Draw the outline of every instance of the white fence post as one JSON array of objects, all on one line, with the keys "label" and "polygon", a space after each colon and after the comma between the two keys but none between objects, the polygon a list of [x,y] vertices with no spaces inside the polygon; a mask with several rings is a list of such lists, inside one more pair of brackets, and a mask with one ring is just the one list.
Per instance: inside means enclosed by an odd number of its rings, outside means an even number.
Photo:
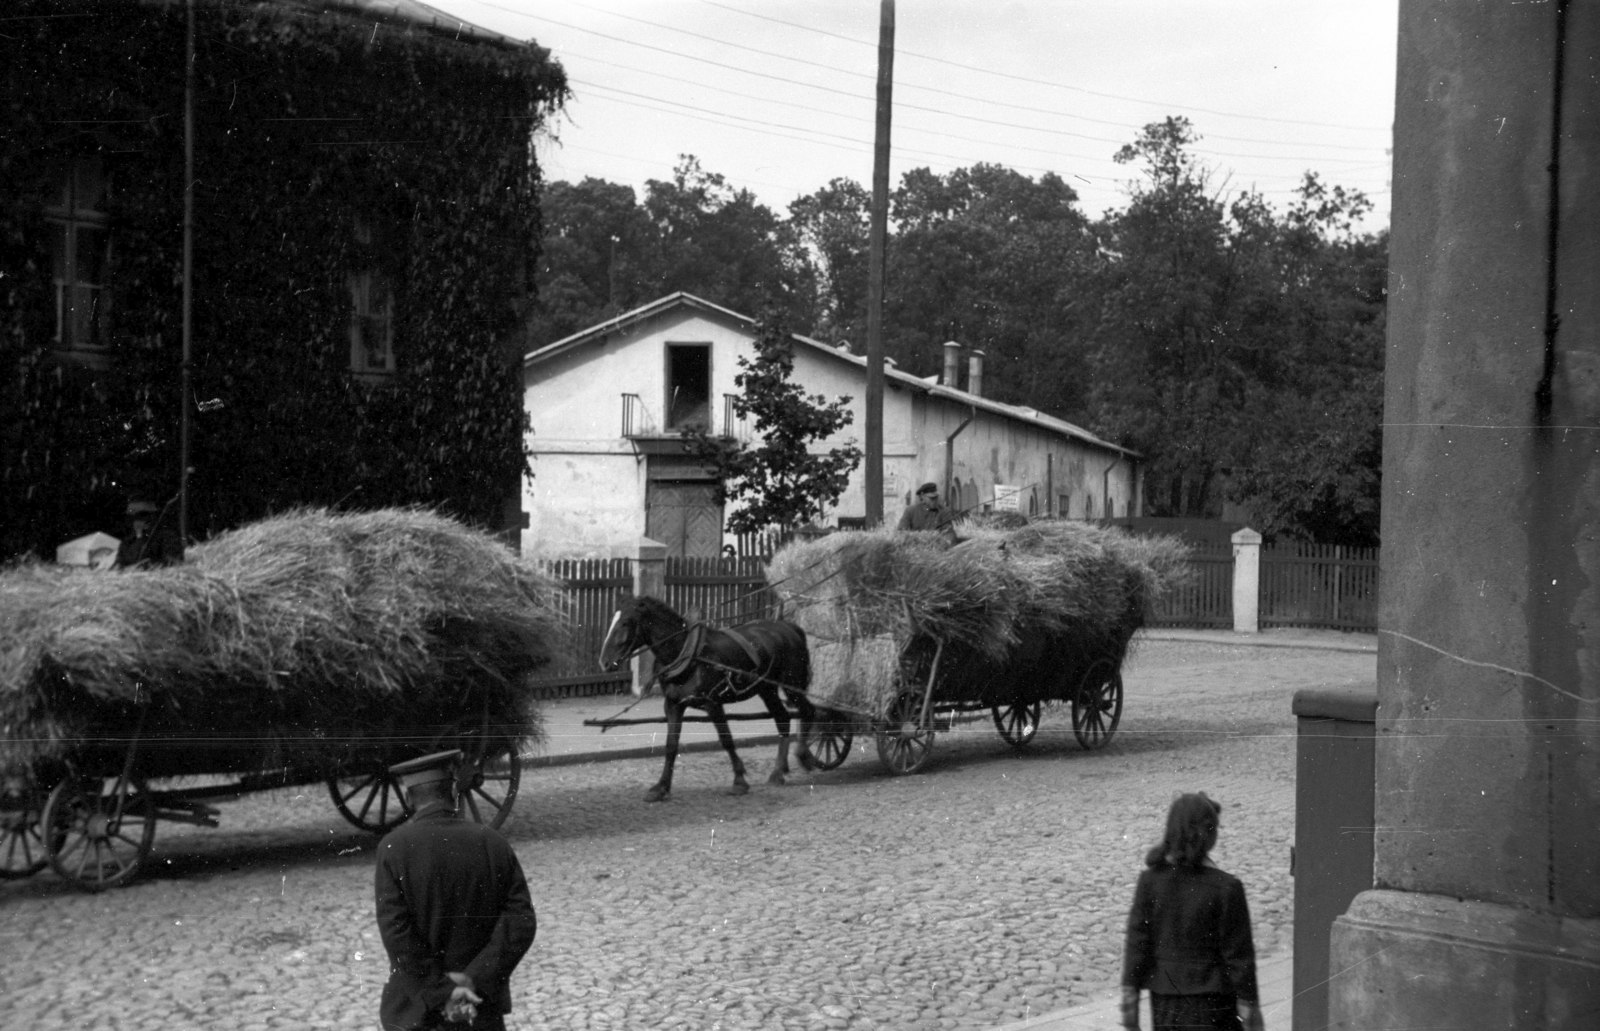
[{"label": "white fence post", "polygon": [[[632,555],[633,591],[635,597],[653,597],[664,601],[666,597],[665,582],[665,562],[668,550],[666,545],[642,536],[636,542]],[[633,679],[632,692],[636,697],[641,694],[653,675],[654,657],[647,649],[635,657],[632,662]]]},{"label": "white fence post", "polygon": [[1262,534],[1247,527],[1234,532],[1231,537],[1234,559],[1232,600],[1234,627],[1235,632],[1258,633],[1259,628],[1260,558]]}]

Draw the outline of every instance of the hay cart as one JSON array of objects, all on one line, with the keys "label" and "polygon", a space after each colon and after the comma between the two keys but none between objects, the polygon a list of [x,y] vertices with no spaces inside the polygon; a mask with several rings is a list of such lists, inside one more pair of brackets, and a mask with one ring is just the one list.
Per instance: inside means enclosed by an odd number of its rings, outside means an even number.
[{"label": "hay cart", "polygon": [[380,744],[354,745],[338,762],[308,755],[300,765],[279,765],[263,750],[273,743],[201,734],[187,721],[144,710],[130,713],[127,725],[100,725],[100,732],[24,779],[12,777],[0,802],[0,878],[27,877],[48,867],[76,886],[94,892],[128,883],[147,864],[159,822],[218,827],[221,813],[212,803],[277,789],[325,784],[335,809],[354,827],[380,835],[400,825],[412,814],[402,789],[387,770],[395,762],[447,748],[461,748],[465,756],[456,783],[467,816],[496,828],[509,816],[521,782],[517,742],[484,719],[436,728],[399,727]]},{"label": "hay cart", "polygon": [[409,509],[349,515],[304,511],[253,524],[195,548],[185,566],[99,574],[28,566],[0,573],[0,617],[18,628],[0,647],[0,878],[26,877],[49,867],[75,886],[94,891],[125,884],[147,864],[158,822],[218,826],[217,801],[275,789],[324,783],[336,810],[355,827],[383,834],[410,816],[403,792],[387,771],[392,764],[440,749],[463,749],[458,786],[467,815],[495,827],[508,817],[519,788],[521,745],[540,731],[526,675],[549,661],[561,630],[553,584],[486,535],[431,513]]},{"label": "hay cart", "polygon": [[[1081,746],[1094,751],[1110,742],[1120,722],[1124,693],[1120,666],[1127,647],[1097,651],[1062,636],[1046,636],[997,661],[963,643],[946,641],[922,634],[903,644],[894,639],[846,643],[845,648],[884,650],[898,657],[890,689],[882,694],[883,703],[872,712],[837,700],[852,693],[846,683],[814,681],[812,695],[819,708],[818,720],[801,728],[801,737],[816,769],[834,769],[849,755],[856,734],[871,733],[881,762],[893,774],[912,774],[927,766],[937,735],[963,723],[991,721],[1003,740],[1017,749],[1028,745],[1037,734],[1047,702],[1069,704],[1074,735]],[[828,652],[829,643],[813,649]]]},{"label": "hay cart", "polygon": [[834,769],[846,759],[856,735],[872,734],[882,763],[894,774],[913,774],[928,765],[936,735],[966,722],[991,721],[1005,742],[1020,749],[1035,739],[1047,703],[1068,705],[1075,739],[1086,749],[1100,749],[1113,740],[1125,701],[1121,667],[1151,595],[1182,577],[1183,547],[1171,539],[1141,541],[1104,528],[1062,523],[1003,530],[972,530],[963,542],[949,549],[932,536],[879,531],[845,534],[791,547],[775,557],[768,575],[790,618],[807,630],[812,656],[811,699],[820,716],[800,732],[815,769]]}]

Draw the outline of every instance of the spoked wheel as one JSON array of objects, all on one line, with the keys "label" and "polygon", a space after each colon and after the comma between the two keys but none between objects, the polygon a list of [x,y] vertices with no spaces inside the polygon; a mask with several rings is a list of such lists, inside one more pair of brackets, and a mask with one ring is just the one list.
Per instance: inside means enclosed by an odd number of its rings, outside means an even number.
[{"label": "spoked wheel", "polygon": [[1028,744],[1034,737],[1039,727],[1041,718],[1041,703],[1036,701],[1031,703],[1016,703],[992,708],[993,719],[998,732],[1007,743],[1019,748]]},{"label": "spoked wheel", "polygon": [[932,727],[921,725],[922,696],[920,692],[901,692],[891,704],[884,723],[877,732],[877,746],[880,759],[891,772],[897,775],[905,775],[917,772],[925,766],[931,756],[935,735]]},{"label": "spoked wheel", "polygon": [[41,829],[42,804],[37,793],[28,791],[22,793],[0,797],[0,879],[25,878],[44,869],[49,861]]},{"label": "spoked wheel", "polygon": [[1111,740],[1119,724],[1123,703],[1123,682],[1117,665],[1108,660],[1103,659],[1094,663],[1085,674],[1072,701],[1072,722],[1075,735],[1082,746],[1091,750],[1101,748]]},{"label": "spoked wheel", "polygon": [[342,816],[349,822],[360,829],[379,834],[387,833],[405,821],[412,812],[402,787],[384,766],[377,766],[368,772],[341,778],[330,777],[327,782],[331,799]]},{"label": "spoked wheel", "polygon": [[480,740],[463,741],[464,756],[457,773],[457,793],[460,813],[478,823],[498,829],[510,814],[520,783],[520,765],[516,747],[506,742],[494,743],[484,746]]},{"label": "spoked wheel", "polygon": [[801,750],[799,760],[804,767],[811,770],[824,771],[835,769],[842,764],[850,752],[853,740],[853,732],[846,716],[827,710],[817,710],[814,720],[802,722],[800,730]]},{"label": "spoked wheel", "polygon": [[140,780],[87,778],[68,777],[52,789],[39,820],[41,828],[50,828],[44,843],[49,863],[58,875],[86,890],[99,891],[129,882],[143,866],[152,847],[156,823],[156,810],[146,785]]}]

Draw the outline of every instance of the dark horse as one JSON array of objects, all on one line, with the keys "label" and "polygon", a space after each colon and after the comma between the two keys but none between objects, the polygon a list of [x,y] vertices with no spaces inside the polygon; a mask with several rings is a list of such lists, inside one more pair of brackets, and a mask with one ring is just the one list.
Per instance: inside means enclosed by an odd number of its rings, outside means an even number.
[{"label": "dark horse", "polygon": [[[759,694],[776,724],[780,738],[776,767],[768,782],[781,785],[786,781],[791,718],[784,696],[795,704],[803,724],[813,719],[814,711],[804,693],[810,680],[809,652],[804,631],[790,622],[758,619],[724,631],[688,622],[665,603],[650,597],[630,597],[618,611],[601,649],[600,666],[609,672],[617,669],[630,657],[648,648],[654,656],[668,724],[665,763],[660,779],[647,793],[646,801],[659,801],[668,796],[686,708],[704,709],[714,724],[720,741],[730,758],[734,774],[733,794],[745,794],[749,789],[723,707]],[[805,765],[804,742],[798,758]]]}]

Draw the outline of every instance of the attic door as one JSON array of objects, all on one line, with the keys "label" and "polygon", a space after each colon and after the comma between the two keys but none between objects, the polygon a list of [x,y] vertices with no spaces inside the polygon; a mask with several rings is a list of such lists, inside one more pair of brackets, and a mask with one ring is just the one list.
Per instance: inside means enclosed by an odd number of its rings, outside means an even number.
[{"label": "attic door", "polygon": [[650,480],[647,489],[646,536],[667,546],[667,557],[715,557],[720,554],[722,543],[722,506],[716,502],[714,482],[704,481]]}]

